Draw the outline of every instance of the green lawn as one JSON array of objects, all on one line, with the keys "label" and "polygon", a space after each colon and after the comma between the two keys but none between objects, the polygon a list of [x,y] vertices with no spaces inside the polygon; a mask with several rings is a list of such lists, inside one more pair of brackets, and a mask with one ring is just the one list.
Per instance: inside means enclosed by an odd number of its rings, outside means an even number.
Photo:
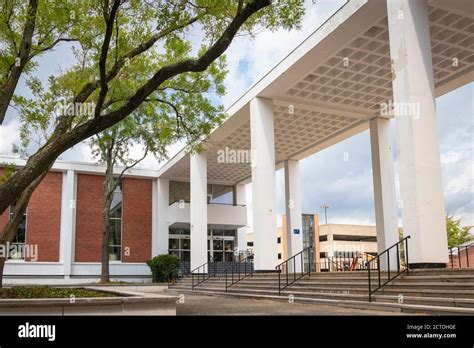
[{"label": "green lawn", "polygon": [[78,298],[101,297],[120,297],[120,295],[104,291],[99,291],[82,288],[58,288],[47,286],[14,286],[16,287],[0,288],[0,299],[22,299],[45,298],[71,298],[72,296]]}]

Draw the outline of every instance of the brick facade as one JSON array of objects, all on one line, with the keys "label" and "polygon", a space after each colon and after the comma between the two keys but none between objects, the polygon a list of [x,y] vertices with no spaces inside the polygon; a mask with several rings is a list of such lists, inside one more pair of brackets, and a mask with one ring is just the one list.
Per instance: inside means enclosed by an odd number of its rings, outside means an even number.
[{"label": "brick facade", "polygon": [[[151,234],[152,212],[152,180],[144,179],[124,178],[123,185],[122,242],[122,262],[144,262],[151,258]],[[100,262],[103,225],[102,212],[104,202],[103,193],[103,186],[104,176],[99,175],[77,174],[77,199],[75,253],[75,262]]]},{"label": "brick facade", "polygon": [[[55,262],[59,261],[61,210],[62,184],[62,173],[56,172],[50,172],[44,179],[32,195],[27,210],[26,244],[38,246],[38,257],[37,261],[46,261]],[[9,218],[9,209],[7,208],[4,213],[0,215],[0,229],[3,229]],[[0,168],[0,176],[4,170]]]},{"label": "brick facade", "polygon": [[101,250],[103,226],[102,217],[102,212],[104,201],[103,187],[104,177],[99,175],[77,174],[76,212],[75,258],[75,262],[100,262],[101,258]]},{"label": "brick facade", "polygon": [[62,173],[56,172],[49,172],[41,183],[33,193],[28,206],[27,211],[26,245],[38,245],[38,261],[59,261],[60,237],[61,213],[62,183]]},{"label": "brick facade", "polygon": [[145,262],[151,258],[152,219],[152,181],[144,179],[125,178],[123,182],[123,215],[122,256],[124,262]]}]

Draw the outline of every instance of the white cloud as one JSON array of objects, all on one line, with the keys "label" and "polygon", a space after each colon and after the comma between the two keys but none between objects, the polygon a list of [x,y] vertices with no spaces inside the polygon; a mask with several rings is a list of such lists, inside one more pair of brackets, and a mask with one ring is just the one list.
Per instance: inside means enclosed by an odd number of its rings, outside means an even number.
[{"label": "white cloud", "polygon": [[7,155],[12,155],[12,144],[18,144],[19,140],[19,132],[20,124],[17,119],[14,119],[9,122],[0,126],[0,154]]}]

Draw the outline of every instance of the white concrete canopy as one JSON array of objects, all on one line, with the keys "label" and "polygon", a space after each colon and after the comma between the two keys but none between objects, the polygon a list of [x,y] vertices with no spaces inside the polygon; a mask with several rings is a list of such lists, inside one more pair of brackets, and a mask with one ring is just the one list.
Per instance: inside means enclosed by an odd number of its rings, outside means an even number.
[{"label": "white concrete canopy", "polygon": [[[299,160],[352,136],[368,129],[370,121],[376,117],[391,118],[387,111],[393,103],[420,102],[422,117],[418,121],[397,118],[401,189],[405,232],[414,236],[410,242],[416,244],[413,263],[444,263],[446,247],[441,224],[444,215],[434,99],[474,80],[474,19],[473,2],[469,0],[422,0],[418,1],[388,0],[389,9],[385,0],[351,0],[344,5],[229,108],[227,120],[210,135],[204,145],[207,158],[207,179],[209,183],[242,184],[257,180],[259,185],[266,185],[261,178],[262,174],[245,161],[223,162],[217,160],[219,151],[226,149],[239,151],[252,149],[252,105],[257,100],[265,100],[265,113],[272,114],[274,150],[271,168],[280,169],[287,160]],[[379,231],[385,230],[382,244],[387,246],[394,236],[393,205],[391,175],[385,172],[391,165],[385,152],[387,144],[382,127],[387,128],[388,121],[379,121],[373,139],[377,155],[373,164],[376,172],[380,172],[381,182],[374,182],[378,217]],[[159,170],[158,176],[171,179],[190,180],[189,154],[184,149]],[[253,210],[270,209],[271,204],[265,201],[264,209],[253,202]],[[404,9],[406,21],[399,23],[399,7]],[[437,244],[429,252],[419,246]],[[430,176],[429,169],[436,172],[430,180],[424,178]],[[274,182],[274,177],[268,173],[267,182]],[[436,243],[430,242],[432,237],[438,238]],[[386,188],[391,192],[380,195]],[[266,267],[274,261],[272,256]],[[400,54],[401,47],[407,55]],[[435,184],[436,190],[428,189]],[[273,222],[267,228],[273,228]]]}]

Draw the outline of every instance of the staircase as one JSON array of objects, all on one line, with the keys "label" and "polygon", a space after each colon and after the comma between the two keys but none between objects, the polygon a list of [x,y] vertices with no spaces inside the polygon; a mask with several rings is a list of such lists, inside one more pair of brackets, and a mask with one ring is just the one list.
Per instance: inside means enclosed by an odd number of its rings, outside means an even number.
[{"label": "staircase", "polygon": [[[315,303],[353,308],[416,313],[447,315],[474,315],[474,269],[435,269],[431,270],[412,270],[409,274],[405,274],[394,280],[372,295],[372,302],[368,302],[368,276],[366,271],[346,272],[324,272],[307,275],[283,290],[279,297],[278,290],[278,273],[257,273],[242,280],[225,291],[225,276],[217,275],[200,284],[192,291],[191,280],[190,276],[183,278],[174,285],[169,287],[169,291],[181,293],[190,292],[212,295],[220,295],[259,299],[269,299],[287,301],[291,298],[296,302]],[[371,275],[372,282],[377,282],[376,274]],[[382,278],[386,275],[382,271]]]}]

